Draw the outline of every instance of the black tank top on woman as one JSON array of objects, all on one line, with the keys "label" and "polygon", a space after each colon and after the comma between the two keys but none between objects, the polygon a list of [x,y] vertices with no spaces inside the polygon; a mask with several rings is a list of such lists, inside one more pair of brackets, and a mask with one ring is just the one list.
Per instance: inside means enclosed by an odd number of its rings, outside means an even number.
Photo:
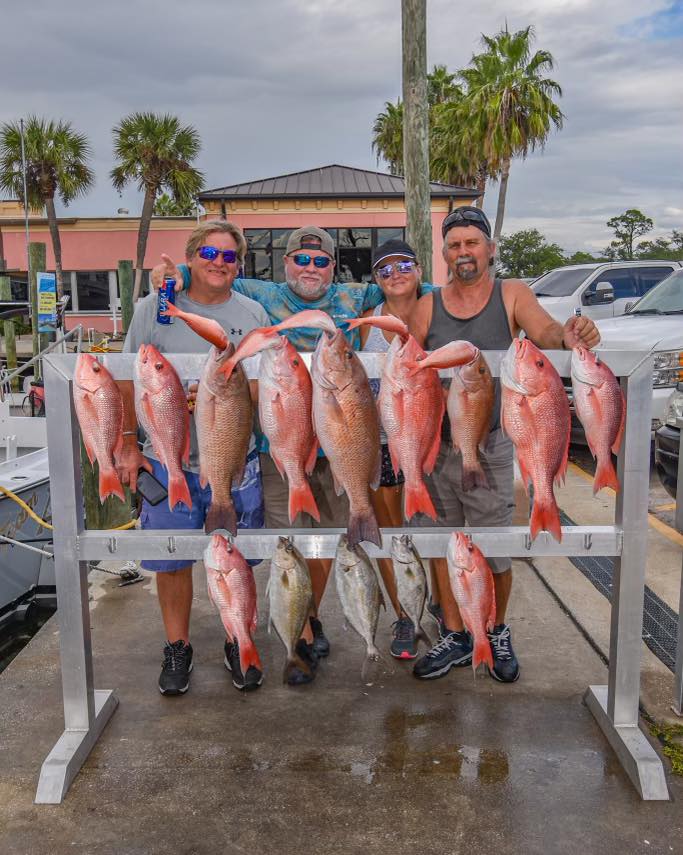
[{"label": "black tank top on woman", "polygon": [[[506,350],[510,345],[513,338],[502,296],[502,279],[495,279],[490,298],[484,307],[475,315],[469,318],[459,318],[453,315],[445,308],[440,287],[432,291],[433,306],[431,323],[425,340],[425,350],[434,350],[457,339],[469,341],[481,350]],[[500,427],[500,383],[495,379],[495,402],[491,420],[491,431]],[[450,425],[446,417],[444,421],[443,439],[450,439]]]}]

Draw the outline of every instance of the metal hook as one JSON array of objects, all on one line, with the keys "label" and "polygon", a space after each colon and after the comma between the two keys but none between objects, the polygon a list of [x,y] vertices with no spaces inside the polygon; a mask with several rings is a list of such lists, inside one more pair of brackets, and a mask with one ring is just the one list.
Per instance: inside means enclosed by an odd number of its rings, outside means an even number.
[{"label": "metal hook", "polygon": [[592,533],[588,533],[584,534],[583,542],[583,546],[585,550],[590,550],[592,547]]},{"label": "metal hook", "polygon": [[110,537],[108,543],[108,549],[112,554],[116,553],[117,549],[117,541],[116,537]]},{"label": "metal hook", "polygon": [[526,533],[524,537],[524,545],[526,550],[530,552],[532,545],[532,540],[531,535],[530,533]]},{"label": "metal hook", "polygon": [[177,551],[176,540],[175,536],[168,536],[168,552],[172,554]]}]

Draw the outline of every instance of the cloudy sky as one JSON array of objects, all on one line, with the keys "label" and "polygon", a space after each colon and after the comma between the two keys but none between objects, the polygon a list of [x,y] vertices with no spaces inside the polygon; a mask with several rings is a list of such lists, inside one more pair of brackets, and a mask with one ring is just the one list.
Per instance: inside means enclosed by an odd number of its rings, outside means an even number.
[{"label": "cloudy sky", "polygon": [[[70,120],[91,139],[97,182],[89,197],[75,201],[68,210],[75,215],[113,215],[120,206],[138,213],[142,202],[133,188],[120,199],[108,181],[112,158],[111,128],[123,115],[136,110],[169,111],[197,127],[204,145],[199,161],[208,188],[334,163],[373,169],[378,165],[370,147],[370,128],[385,101],[397,99],[401,89],[400,0],[194,0],[123,0],[109,4],[70,0],[34,0],[29,4],[2,2],[3,45],[0,54],[0,122],[32,113]],[[504,232],[535,226],[566,249],[601,250],[610,240],[606,219],[636,206],[655,220],[655,235],[683,228],[683,73],[683,0],[492,0],[479,4],[428,0],[428,64],[445,63],[451,71],[466,66],[483,33],[493,34],[507,23],[510,29],[534,26],[537,47],[551,51],[557,63],[552,75],[563,87],[564,130],[551,136],[545,152],[513,163]],[[494,215],[497,187],[488,188],[484,209]]]}]

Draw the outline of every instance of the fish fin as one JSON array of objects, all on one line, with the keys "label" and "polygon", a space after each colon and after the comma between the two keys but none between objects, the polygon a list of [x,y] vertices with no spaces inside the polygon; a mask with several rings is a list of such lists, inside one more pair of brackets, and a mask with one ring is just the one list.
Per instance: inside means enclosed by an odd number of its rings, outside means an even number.
[{"label": "fish fin", "polygon": [[295,487],[290,484],[289,491],[289,517],[290,523],[293,523],[299,513],[307,513],[318,522],[320,521],[320,514],[310,486],[308,481],[304,480],[300,485]]},{"label": "fish fin", "polygon": [[168,484],[168,502],[171,512],[179,501],[185,504],[188,509],[192,509],[192,502],[187,481],[183,472],[181,471],[174,474],[169,473]]},{"label": "fish fin", "polygon": [[441,441],[441,433],[443,418],[443,408],[439,420],[438,428],[435,431],[432,443],[424,459],[422,469],[423,473],[430,475],[434,470],[440,449]]},{"label": "fish fin", "polygon": [[374,645],[368,647],[367,653],[361,668],[361,679],[365,682],[372,681],[376,674],[380,664],[389,675],[394,674],[395,670],[393,666],[380,652]]},{"label": "fish fin", "polygon": [[478,633],[475,636],[472,657],[472,666],[475,673],[479,663],[485,663],[492,671],[494,666],[491,644],[486,633]]},{"label": "fish fin", "polygon": [[407,520],[410,520],[416,513],[421,512],[425,514],[433,520],[437,520],[437,514],[428,490],[424,482],[421,480],[416,484],[410,484],[406,482],[404,486],[404,514]]},{"label": "fish fin", "polygon": [[620,484],[610,456],[606,454],[603,459],[598,458],[598,462],[593,483],[593,491],[594,495],[604,487],[608,487],[612,489],[617,493],[620,489]]},{"label": "fish fin", "polygon": [[305,463],[304,468],[305,473],[310,476],[314,470],[317,460],[317,454],[319,445],[317,437],[314,434],[312,445]]},{"label": "fish fin", "polygon": [[207,513],[204,529],[207,534],[219,529],[225,530],[235,536],[237,532],[237,520],[235,508],[231,499],[226,503],[220,503],[212,501]]},{"label": "fish fin", "polygon": [[559,542],[561,542],[561,525],[558,507],[552,494],[550,499],[546,500],[542,500],[535,493],[530,522],[530,530],[533,541],[541,530],[547,531]]},{"label": "fish fin", "polygon": [[270,455],[282,479],[286,480],[284,467],[279,459],[273,451],[272,447],[268,450],[270,451]]},{"label": "fish fin", "polygon": [[190,425],[190,414],[186,407],[184,415],[185,429],[184,443],[181,460],[185,465],[189,465],[191,436]]},{"label": "fish fin", "polygon": [[569,450],[571,435],[571,416],[567,402],[567,417],[565,426],[566,434],[566,439],[564,443],[564,447],[560,465],[554,479],[554,483],[559,485],[565,483],[566,476],[568,465]]},{"label": "fish fin", "polygon": [[332,466],[330,462],[330,469],[332,473],[334,489],[337,496],[343,495],[345,491],[343,486],[337,477]]},{"label": "fish fin", "polygon": [[289,588],[289,577],[288,575],[284,570],[281,575],[281,583],[284,588]]},{"label": "fish fin", "polygon": [[491,607],[489,612],[488,619],[486,626],[486,630],[489,632],[493,630],[493,629],[496,624],[496,619],[497,607],[495,595],[495,584],[493,590],[493,594],[491,602]]},{"label": "fish fin", "polygon": [[284,667],[283,676],[283,683],[287,683],[290,676],[296,668],[308,676],[312,678],[312,671],[309,665],[297,654],[293,652],[286,662]]},{"label": "fish fin", "polygon": [[478,487],[486,489],[490,489],[489,481],[481,465],[477,462],[475,466],[463,466],[462,477],[462,487],[463,491],[468,492]]},{"label": "fish fin", "polygon": [[619,452],[623,438],[625,423],[626,407],[623,392],[619,389],[621,404],[621,415],[620,424],[613,444],[611,448],[612,452],[616,455]]},{"label": "fish fin", "polygon": [[246,635],[238,640],[239,646],[240,667],[243,675],[246,675],[248,668],[252,666],[263,672],[263,667],[257,650],[253,640],[250,635]]},{"label": "fish fin", "polygon": [[370,486],[373,491],[378,489],[381,481],[382,459],[382,455],[381,446],[379,446],[377,452],[377,456],[375,465],[375,469],[370,481]]},{"label": "fish fin", "polygon": [[209,481],[204,469],[202,468],[200,463],[199,483],[202,489],[204,489],[209,485]]},{"label": "fish fin", "polygon": [[524,460],[522,456],[518,452],[517,458],[522,482],[527,495],[529,494],[529,486],[532,480]]},{"label": "fish fin", "polygon": [[125,497],[123,489],[117,473],[114,468],[108,469],[104,469],[100,464],[99,471],[99,492],[101,504],[109,495],[116,495],[121,501],[125,501]]},{"label": "fish fin", "polygon": [[381,548],[382,543],[379,528],[373,509],[370,506],[367,510],[359,514],[350,514],[348,526],[348,540],[349,546],[354,547],[363,541],[367,541],[373,543]]},{"label": "fish fin", "polygon": [[94,466],[96,455],[93,447],[86,439],[85,434],[82,433],[83,442],[86,452],[87,456],[91,465]]}]

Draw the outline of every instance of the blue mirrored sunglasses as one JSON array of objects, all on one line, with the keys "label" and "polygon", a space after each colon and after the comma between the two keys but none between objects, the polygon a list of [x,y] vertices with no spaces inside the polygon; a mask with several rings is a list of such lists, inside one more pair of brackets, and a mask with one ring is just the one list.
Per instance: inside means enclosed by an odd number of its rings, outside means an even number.
[{"label": "blue mirrored sunglasses", "polygon": [[389,279],[394,271],[395,270],[399,274],[405,274],[411,272],[416,268],[416,261],[399,261],[392,264],[385,265],[376,271],[378,276],[383,279]]},{"label": "blue mirrored sunglasses", "polygon": [[206,245],[208,246],[201,246],[197,251],[199,256],[204,260],[213,261],[221,254],[223,258],[223,261],[227,264],[235,263],[237,258],[237,254],[236,250],[220,250],[215,247]]},{"label": "blue mirrored sunglasses", "polygon": [[331,259],[327,256],[322,256],[312,257],[310,254],[300,253],[291,256],[296,264],[301,267],[306,267],[313,261],[315,267],[321,269],[327,268],[331,264]]}]

